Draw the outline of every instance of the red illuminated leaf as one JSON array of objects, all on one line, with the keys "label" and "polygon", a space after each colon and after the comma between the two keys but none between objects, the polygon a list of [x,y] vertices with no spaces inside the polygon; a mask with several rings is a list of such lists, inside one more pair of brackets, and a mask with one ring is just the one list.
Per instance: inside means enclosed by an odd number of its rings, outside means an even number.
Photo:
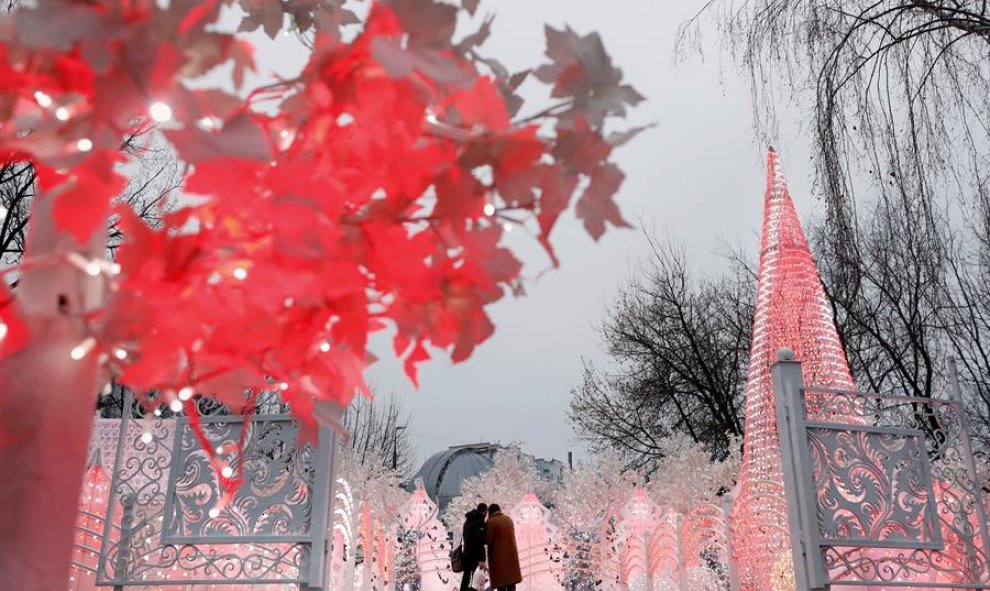
[{"label": "red illuminated leaf", "polygon": [[240,114],[225,123],[222,129],[216,132],[203,131],[191,125],[179,130],[169,130],[164,133],[175,146],[184,161],[194,164],[207,160],[221,158],[235,158],[267,162],[272,158],[271,144],[264,131],[246,114]]},{"label": "red illuminated leaf", "polygon": [[[104,305],[86,319],[101,351],[126,342],[127,360],[115,360],[123,384],[141,390],[174,388],[190,383],[236,408],[244,403],[244,392],[270,388],[273,380],[286,384],[284,395],[310,434],[316,414],[333,423],[327,400],[347,406],[354,394],[368,391],[362,373],[373,358],[367,348],[373,332],[393,329],[395,353],[412,381],[433,347],[462,362],[495,331],[486,308],[508,294],[522,294],[521,262],[504,243],[505,224],[540,228],[536,238],[557,265],[550,236],[581,183],[586,182],[575,213],[596,240],[608,226],[627,226],[613,200],[624,176],[607,158],[640,129],[603,138],[604,121],[640,100],[613,65],[597,36],[547,29],[550,63],[534,72],[560,101],[522,120],[520,89],[533,69],[511,74],[498,60],[477,55],[491,31],[491,17],[454,45],[455,24],[478,11],[477,0],[383,0],[372,5],[360,29],[344,35],[337,28],[355,18],[338,0],[239,0],[247,16],[240,27],[276,35],[288,21],[301,33],[315,30],[313,51],[297,76],[252,91],[247,101],[224,86],[207,88],[202,81],[226,71],[237,88],[255,65],[250,45],[215,26],[225,0],[154,2],[41,0],[21,5],[0,44],[0,156],[34,164],[40,200],[51,198],[56,222],[81,242],[106,226],[110,203],[121,196],[122,178],[114,169],[120,137],[149,127],[149,101],[167,101],[173,114],[161,130],[182,163],[183,208],[147,223],[127,207],[115,211],[123,242],[114,254],[121,267]],[[9,325],[4,347],[22,344],[14,308],[0,307],[0,317]],[[221,482],[234,487],[239,477]]]},{"label": "red illuminated leaf", "polygon": [[114,159],[98,152],[76,169],[70,180],[49,194],[41,197],[55,199],[54,216],[59,228],[68,231],[81,244],[86,244],[96,230],[104,230],[111,202],[125,186],[124,178],[113,170]]},{"label": "red illuminated leaf", "polygon": [[579,181],[578,176],[566,170],[559,164],[545,169],[541,187],[542,193],[538,218],[542,236],[548,237],[561,213],[566,210]]},{"label": "red illuminated leaf", "polygon": [[631,227],[623,218],[613,198],[624,180],[624,175],[615,165],[607,164],[595,171],[591,178],[589,186],[585,189],[576,205],[576,213],[579,219],[583,219],[585,227],[595,240],[599,239],[605,230],[606,222],[618,227]]},{"label": "red illuminated leaf", "polygon": [[584,117],[579,116],[575,118],[574,126],[560,129],[558,139],[554,152],[555,157],[575,172],[590,175],[607,159],[611,152],[613,146],[596,132],[590,129]]},{"label": "red illuminated leaf", "polygon": [[425,361],[430,359],[430,355],[423,345],[422,341],[417,341],[415,345],[405,359],[403,365],[404,371],[416,388],[419,386],[417,365]]}]

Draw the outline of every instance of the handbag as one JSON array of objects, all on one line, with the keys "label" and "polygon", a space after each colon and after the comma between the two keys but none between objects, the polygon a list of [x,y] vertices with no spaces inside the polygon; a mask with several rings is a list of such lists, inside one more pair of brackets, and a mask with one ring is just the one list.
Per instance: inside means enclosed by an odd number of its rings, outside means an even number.
[{"label": "handbag", "polygon": [[463,567],[462,563],[463,553],[462,544],[460,544],[450,552],[451,570],[454,573],[459,573],[463,572]]}]

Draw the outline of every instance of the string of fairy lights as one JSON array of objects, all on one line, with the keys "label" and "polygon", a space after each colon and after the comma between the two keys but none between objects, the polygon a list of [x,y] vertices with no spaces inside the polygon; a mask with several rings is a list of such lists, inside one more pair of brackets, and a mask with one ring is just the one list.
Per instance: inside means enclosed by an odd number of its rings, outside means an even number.
[{"label": "string of fairy lights", "polygon": [[[100,256],[87,256],[78,252],[70,252],[61,257],[46,259],[46,263],[53,264],[63,260],[92,278],[103,276],[112,282],[121,272],[121,266]],[[126,361],[131,354],[126,345],[116,345],[109,347],[109,354],[104,351],[95,337],[89,335],[82,338],[68,353],[72,361],[82,361],[95,351],[100,350],[99,364],[103,365],[112,357],[119,361]],[[38,89],[33,96],[38,106],[62,123],[72,119],[77,108],[75,103],[60,104],[50,95]],[[158,100],[150,103],[146,109],[147,115],[155,124],[166,125],[174,121],[173,108],[166,102]],[[164,393],[172,412],[191,411],[183,406],[192,396],[182,396],[184,388],[179,390],[178,400],[170,390]],[[440,119],[428,109],[425,118],[430,125],[451,133],[465,133],[462,129],[450,125]],[[228,276],[240,282],[246,281],[249,275],[249,267],[243,263],[237,263],[229,267]],[[208,116],[197,119],[196,124],[203,130],[216,130],[222,125],[213,117]],[[75,149],[82,154],[91,151],[94,146],[92,139],[85,137],[75,138]],[[291,130],[283,129],[277,133],[284,149],[290,145],[296,134]],[[501,212],[490,199],[483,207],[484,215],[492,219]],[[333,348],[329,339],[322,339],[315,343],[315,348],[322,353],[328,353]],[[10,330],[7,324],[0,320],[0,340],[4,339]],[[354,118],[344,112],[337,124],[346,125]],[[290,383],[283,381],[276,381],[278,388],[284,391],[289,389]],[[507,220],[502,223],[504,231],[510,231],[513,226],[512,220]],[[9,213],[5,208],[0,207],[0,220]],[[215,273],[217,280],[222,279],[222,274]],[[287,306],[291,306],[291,297],[287,302]]]}]

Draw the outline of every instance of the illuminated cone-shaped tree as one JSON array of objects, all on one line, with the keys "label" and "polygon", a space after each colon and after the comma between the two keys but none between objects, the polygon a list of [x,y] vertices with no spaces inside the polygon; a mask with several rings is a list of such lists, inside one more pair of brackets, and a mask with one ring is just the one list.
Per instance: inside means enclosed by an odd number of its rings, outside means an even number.
[{"label": "illuminated cone-shaped tree", "polygon": [[782,475],[782,464],[770,369],[780,348],[791,348],[802,365],[804,384],[817,387],[853,390],[854,386],[817,271],[783,177],[777,153],[771,148],[768,153],[767,182],[754,327],[746,391],[744,451],[739,493],[732,511],[733,545],[743,591],[774,591],[786,589],[787,581],[794,578]]}]

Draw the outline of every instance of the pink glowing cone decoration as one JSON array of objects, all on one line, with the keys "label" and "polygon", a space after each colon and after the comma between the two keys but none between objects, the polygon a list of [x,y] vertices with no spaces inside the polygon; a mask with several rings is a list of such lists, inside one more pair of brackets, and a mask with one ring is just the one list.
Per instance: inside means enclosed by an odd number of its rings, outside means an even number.
[{"label": "pink glowing cone decoration", "polygon": [[770,370],[780,348],[791,348],[802,365],[804,384],[816,387],[853,390],[854,386],[817,271],[782,174],[778,154],[771,148],[768,153],[767,183],[752,345],[746,390],[744,450],[739,492],[732,514],[734,546],[742,591],[775,591],[793,588],[793,570],[779,440]]}]

